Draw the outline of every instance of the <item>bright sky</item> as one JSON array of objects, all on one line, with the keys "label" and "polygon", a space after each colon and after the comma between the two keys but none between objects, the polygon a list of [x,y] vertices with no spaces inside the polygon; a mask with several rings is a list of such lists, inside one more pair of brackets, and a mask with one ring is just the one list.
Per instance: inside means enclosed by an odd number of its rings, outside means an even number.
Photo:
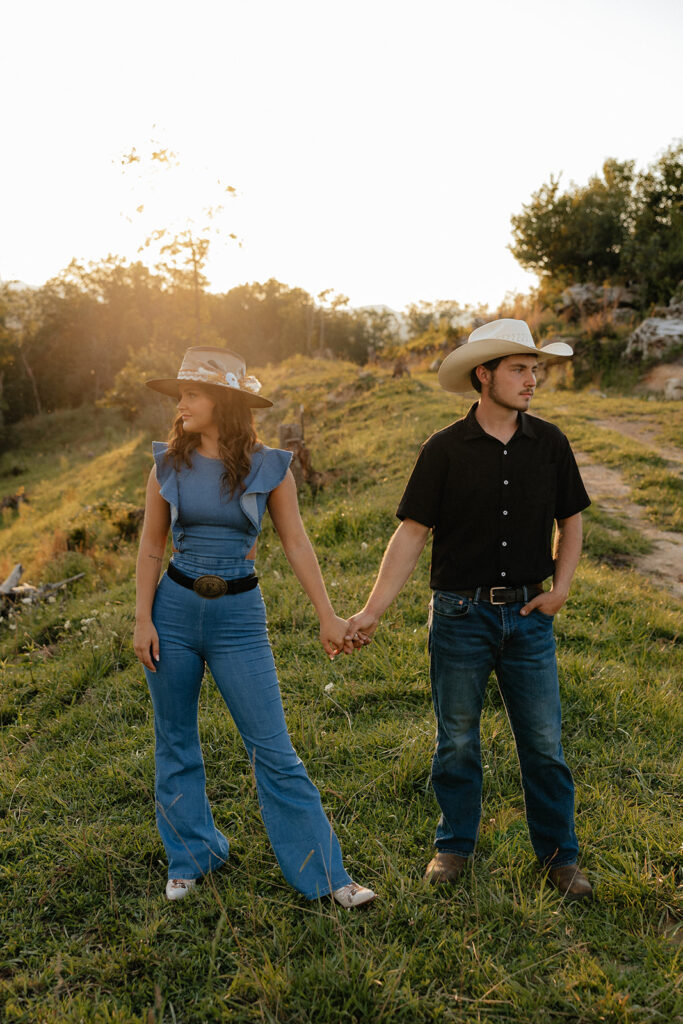
[{"label": "bright sky", "polygon": [[[119,0],[5,0],[0,21],[0,76],[3,154],[0,164],[0,278],[41,284],[73,259],[98,260],[113,252],[134,259],[139,245],[153,228],[179,229],[219,196],[219,181],[238,190],[226,203],[209,271],[213,291],[271,277],[316,294],[328,287],[349,296],[352,305],[385,304],[397,309],[420,299],[496,304],[508,290],[527,290],[535,279],[520,269],[509,252],[510,217],[552,173],[583,184],[610,156],[647,165],[683,131],[681,72],[683,7],[678,0],[480,0],[479,4],[454,0]],[[144,155],[152,138],[177,153],[181,166],[148,179],[121,170],[120,157],[134,147]],[[241,238],[241,247],[226,238],[231,230]]]}]

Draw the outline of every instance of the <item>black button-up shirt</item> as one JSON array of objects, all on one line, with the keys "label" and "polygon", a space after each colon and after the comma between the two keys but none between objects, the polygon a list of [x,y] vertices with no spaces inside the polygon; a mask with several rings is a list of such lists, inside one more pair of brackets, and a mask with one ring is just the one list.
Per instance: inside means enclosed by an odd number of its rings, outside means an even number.
[{"label": "black button-up shirt", "polygon": [[555,571],[550,547],[554,521],[565,519],[585,509],[590,503],[567,437],[553,424],[520,412],[517,431],[506,445],[484,431],[475,417],[476,403],[466,417],[435,433],[423,444],[397,511],[397,517],[416,521],[433,529],[431,588],[452,591],[483,586],[516,586],[543,581]]}]

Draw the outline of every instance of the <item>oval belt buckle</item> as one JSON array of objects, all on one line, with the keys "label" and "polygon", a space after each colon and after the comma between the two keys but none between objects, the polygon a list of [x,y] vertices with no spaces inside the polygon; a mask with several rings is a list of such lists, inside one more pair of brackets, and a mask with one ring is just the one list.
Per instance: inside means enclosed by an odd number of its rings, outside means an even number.
[{"label": "oval belt buckle", "polygon": [[204,575],[194,580],[193,585],[193,590],[200,596],[206,599],[213,599],[227,594],[228,588],[227,581],[218,576],[212,575]]}]

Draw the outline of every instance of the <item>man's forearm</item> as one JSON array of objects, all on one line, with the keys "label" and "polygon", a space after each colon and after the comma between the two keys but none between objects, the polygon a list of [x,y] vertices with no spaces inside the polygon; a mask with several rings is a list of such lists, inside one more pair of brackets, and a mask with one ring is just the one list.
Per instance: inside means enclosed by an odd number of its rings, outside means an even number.
[{"label": "man's forearm", "polygon": [[552,588],[566,596],[569,592],[572,580],[580,558],[582,547],[582,521],[581,512],[567,519],[558,521],[556,534],[554,555],[555,565]]},{"label": "man's forearm", "polygon": [[563,520],[558,520],[553,552],[555,567],[551,590],[538,594],[525,604],[519,612],[523,617],[536,610],[550,616],[555,615],[561,608],[567,599],[573,576],[580,558],[582,542],[582,532],[581,513]]},{"label": "man's forearm", "polygon": [[394,600],[412,573],[429,535],[430,529],[412,520],[404,520],[395,532],[386,549],[375,584],[364,609],[378,620]]}]

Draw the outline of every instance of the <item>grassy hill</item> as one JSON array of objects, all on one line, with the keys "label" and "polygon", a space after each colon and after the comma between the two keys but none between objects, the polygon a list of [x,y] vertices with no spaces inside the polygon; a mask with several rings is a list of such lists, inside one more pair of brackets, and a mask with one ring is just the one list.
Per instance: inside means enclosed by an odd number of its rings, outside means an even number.
[{"label": "grassy hill", "polygon": [[[153,817],[153,743],[150,701],[131,646],[135,541],[125,539],[129,511],[142,502],[152,436],[165,436],[165,416],[153,407],[144,426],[127,425],[106,409],[62,413],[21,424],[17,446],[0,458],[0,497],[24,487],[29,502],[4,512],[0,528],[0,578],[19,561],[34,584],[83,572],[85,577],[53,600],[0,621],[0,1017],[12,1023],[283,1022],[673,1022],[681,1012],[677,886],[680,882],[681,604],[627,564],[644,544],[631,524],[596,507],[586,517],[587,544],[573,592],[557,623],[566,751],[577,785],[577,822],[585,866],[597,889],[592,905],[568,905],[542,883],[528,840],[513,741],[495,685],[489,688],[483,721],[485,764],[484,811],[478,852],[463,885],[446,893],[422,882],[438,812],[428,784],[434,731],[427,672],[426,638],[428,559],[426,554],[368,650],[330,664],[316,641],[315,618],[289,569],[270,525],[265,526],[257,562],[292,738],[333,819],[351,873],[381,894],[368,910],[347,913],[327,901],[307,903],[284,884],[265,836],[241,741],[212,685],[204,687],[200,716],[210,796],[218,825],[231,838],[231,863],[180,905],[164,900],[165,864]],[[278,407],[259,416],[261,438],[277,445],[277,426],[305,410],[307,441],[326,485],[316,499],[302,496],[304,516],[338,611],[348,615],[362,604],[395,521],[393,512],[422,439],[466,410],[468,402],[441,392],[430,374],[392,381],[387,371],[297,359],[259,374]],[[682,443],[674,404],[592,394],[540,391],[533,410],[552,419],[593,459],[620,468],[647,517],[664,529],[682,529],[681,485],[664,460],[623,432],[595,430],[597,418],[646,420],[664,444]]]}]

